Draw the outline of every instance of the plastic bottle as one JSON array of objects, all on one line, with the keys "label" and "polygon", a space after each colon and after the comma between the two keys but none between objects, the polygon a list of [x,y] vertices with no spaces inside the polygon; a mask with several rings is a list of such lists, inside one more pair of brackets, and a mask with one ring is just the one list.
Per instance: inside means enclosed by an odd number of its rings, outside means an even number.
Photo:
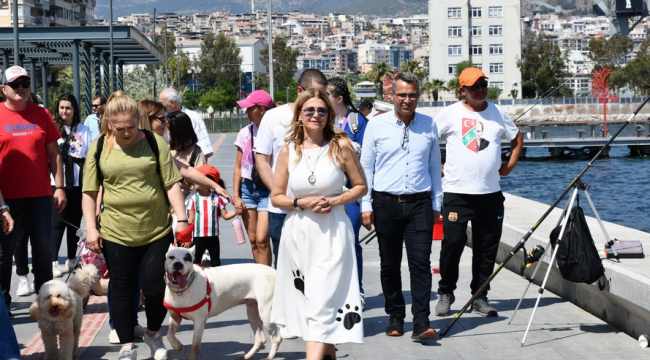
[{"label": "plastic bottle", "polygon": [[241,245],[246,243],[246,239],[243,230],[242,224],[239,216],[232,223],[237,241],[238,244]]}]

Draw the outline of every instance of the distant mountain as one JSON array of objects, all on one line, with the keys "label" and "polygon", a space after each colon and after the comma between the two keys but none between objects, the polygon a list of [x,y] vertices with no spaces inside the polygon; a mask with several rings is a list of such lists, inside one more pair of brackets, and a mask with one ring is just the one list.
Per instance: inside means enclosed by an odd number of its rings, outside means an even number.
[{"label": "distant mountain", "polygon": [[[274,12],[284,12],[297,10],[303,13],[317,13],[323,15],[336,12],[353,15],[394,16],[401,16],[427,13],[428,0],[272,0],[272,8]],[[251,0],[196,0],[190,1],[166,0],[113,0],[113,11],[115,17],[138,13],[147,13],[152,14],[155,6],[157,13],[173,12],[186,15],[197,13],[208,13],[220,11],[225,12],[242,13],[251,11]],[[95,10],[95,15],[107,18],[109,15],[108,0],[99,1]],[[267,0],[255,0],[255,8],[264,11],[267,7]]]}]

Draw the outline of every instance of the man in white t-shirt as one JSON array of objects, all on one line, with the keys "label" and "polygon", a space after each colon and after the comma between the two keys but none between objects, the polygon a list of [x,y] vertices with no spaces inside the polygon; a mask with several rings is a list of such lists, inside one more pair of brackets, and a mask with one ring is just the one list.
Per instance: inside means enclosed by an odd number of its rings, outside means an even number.
[{"label": "man in white t-shirt", "polygon": [[[293,118],[295,106],[293,102],[267,111],[264,116],[259,128],[254,146],[254,150],[256,154],[256,166],[262,180],[268,189],[272,189],[273,176],[279,152],[285,144],[285,139],[289,130],[289,125]],[[277,265],[278,250],[282,228],[287,211],[274,207],[269,200],[268,204],[269,232],[273,245],[274,265]],[[317,69],[308,69],[301,74],[297,91],[298,96],[306,89],[314,88],[327,94],[327,78]],[[288,188],[287,195],[292,196]]]},{"label": "man in white t-shirt", "polygon": [[201,149],[205,157],[206,164],[209,158],[213,155],[214,151],[212,147],[204,120],[202,116],[196,112],[185,108],[182,104],[182,100],[179,92],[172,88],[162,90],[159,96],[159,102],[162,103],[168,113],[176,111],[183,111],[191,119],[193,128],[198,140],[197,144]]},{"label": "man in white t-shirt", "polygon": [[[441,278],[438,290],[439,300],[435,310],[437,316],[447,316],[455,299],[454,292],[459,275],[459,262],[467,240],[466,230],[468,222],[472,222],[472,244],[473,248],[471,294],[475,294],[487,280],[493,271],[502,230],[504,211],[504,199],[499,184],[500,176],[506,176],[515,168],[523,146],[523,137],[505,110],[487,100],[488,79],[482,71],[476,68],[466,68],[459,77],[461,95],[464,99],[444,109],[434,119],[440,136],[446,135],[446,161],[443,167],[444,175],[442,183],[444,194],[442,210],[444,238],[442,242],[440,261]],[[490,290],[488,285],[472,304],[472,311],[483,316],[498,316],[497,312],[488,302],[486,293]],[[501,163],[501,137],[506,137],[511,143],[511,156],[507,162]]]}]

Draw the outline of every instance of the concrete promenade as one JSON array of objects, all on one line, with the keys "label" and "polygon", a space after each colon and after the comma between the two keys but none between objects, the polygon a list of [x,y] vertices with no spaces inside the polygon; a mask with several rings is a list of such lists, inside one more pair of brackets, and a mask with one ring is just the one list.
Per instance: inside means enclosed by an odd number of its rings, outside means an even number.
[{"label": "concrete promenade", "polygon": [[[640,349],[635,339],[571,303],[560,298],[549,291],[544,293],[525,347],[519,346],[533,306],[536,287],[531,287],[527,299],[511,325],[506,324],[528,282],[518,275],[508,270],[503,270],[493,282],[489,297],[491,302],[499,311],[499,318],[486,318],[466,312],[445,339],[423,343],[412,342],[410,338],[412,327],[410,312],[410,287],[405,255],[403,262],[402,281],[407,304],[406,335],[400,338],[387,338],[384,333],[388,318],[383,309],[384,302],[379,277],[379,258],[377,241],[364,246],[364,285],[366,296],[366,306],[364,314],[365,345],[343,344],[337,346],[339,359],[574,359],[644,359],[650,356],[650,349]],[[253,334],[246,317],[245,307],[241,306],[230,310],[209,321],[204,334],[200,359],[234,359],[248,351],[252,345]],[[108,343],[109,326],[106,320],[104,298],[92,298],[93,303],[87,310],[94,313],[84,325],[82,345],[88,343],[87,347],[82,347],[82,359],[116,359],[119,347]],[[13,299],[12,308],[15,318],[13,322],[25,359],[41,359],[43,354],[38,349],[38,329],[35,321],[30,318],[27,309],[36,296]],[[227,185],[231,189],[235,155],[235,133],[225,135],[211,134],[212,141],[219,146],[210,163],[218,168]],[[249,244],[237,245],[230,222],[221,221],[222,263],[227,264],[253,262]],[[471,249],[466,248],[461,264],[461,276],[456,293],[456,303],[452,305],[452,314],[456,313],[469,298],[469,283],[471,279]],[[303,359],[305,346],[301,339],[283,341],[276,359]],[[170,349],[168,359],[185,359],[191,342],[192,324],[184,322],[179,332],[179,338],[186,346],[182,354]],[[506,205],[506,224],[510,215],[516,216],[517,227],[529,228],[537,219]],[[432,314],[430,323],[437,331],[446,326],[452,317],[440,318]],[[150,358],[149,350],[139,339],[136,343],[140,359]],[[433,241],[432,267],[438,267],[440,242]],[[436,305],[438,275],[434,275],[434,283],[431,295],[431,309]],[[264,359],[268,351],[264,349],[253,358]],[[146,325],[145,315],[142,310],[139,315],[140,324]],[[13,276],[12,289],[13,294],[17,286],[17,277]],[[60,251],[60,260],[65,258],[65,244]],[[168,319],[161,330],[166,334]],[[592,234],[599,230],[592,228]]]}]

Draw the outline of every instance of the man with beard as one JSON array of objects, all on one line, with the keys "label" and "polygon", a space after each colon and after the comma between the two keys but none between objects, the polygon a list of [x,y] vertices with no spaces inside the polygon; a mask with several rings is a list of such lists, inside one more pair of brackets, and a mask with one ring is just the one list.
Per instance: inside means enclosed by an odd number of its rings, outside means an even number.
[{"label": "man with beard", "polygon": [[[447,316],[455,299],[454,292],[459,275],[459,262],[467,240],[466,230],[468,222],[472,222],[472,244],[473,250],[471,291],[473,295],[485,283],[493,271],[502,230],[504,214],[504,199],[499,184],[500,176],[506,176],[515,168],[523,146],[523,137],[505,110],[491,102],[486,101],[488,90],[488,79],[480,69],[471,67],[464,70],[459,77],[460,89],[464,99],[446,108],[436,116],[435,120],[440,136],[446,135],[446,162],[443,168],[444,175],[442,183],[444,194],[442,210],[444,238],[441,245],[440,264],[441,278],[438,291],[439,300],[435,310],[437,316]],[[488,286],[472,304],[472,311],[483,316],[497,316],[497,312],[487,301]],[[506,163],[501,161],[501,136],[511,141],[511,157]]]}]

